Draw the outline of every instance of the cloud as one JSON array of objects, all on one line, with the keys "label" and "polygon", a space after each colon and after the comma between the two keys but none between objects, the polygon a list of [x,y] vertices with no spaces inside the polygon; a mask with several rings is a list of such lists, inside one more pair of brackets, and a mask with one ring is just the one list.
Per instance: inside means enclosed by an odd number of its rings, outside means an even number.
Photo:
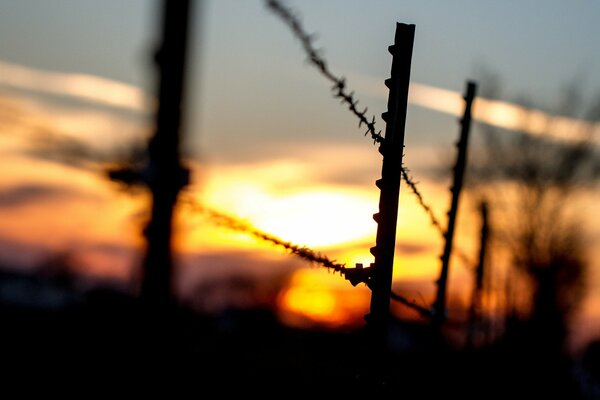
[{"label": "cloud", "polygon": [[[473,109],[473,119],[492,126],[526,133],[534,135],[547,135],[553,138],[571,141],[585,138],[587,134],[600,132],[600,124],[561,116],[552,115],[539,110],[525,107],[508,102],[477,97],[474,102]],[[409,99],[410,103],[441,112],[456,116],[462,116],[464,109],[464,101],[461,93],[412,82]]]},{"label": "cloud", "polygon": [[349,187],[354,186],[363,187],[371,183],[374,188],[375,186],[374,181],[380,177],[381,166],[376,164],[369,165],[359,164],[348,162],[348,166],[340,165],[327,165],[327,168],[323,168],[314,175],[321,183],[339,185]]},{"label": "cloud", "polygon": [[14,269],[22,271],[31,269],[38,265],[52,250],[47,245],[40,243],[35,244],[28,243],[4,236],[0,234],[0,269],[5,270],[9,270]]},{"label": "cloud", "polygon": [[146,143],[149,127],[140,120],[132,119],[110,110],[85,110],[48,103],[44,99],[37,101],[18,96],[0,94],[0,138],[3,142],[3,151],[12,155],[24,155],[31,158],[55,162],[73,167],[96,170],[103,170],[106,166],[115,164],[122,165],[139,162],[145,152]]},{"label": "cloud", "polygon": [[[397,240],[396,244],[395,249],[396,254],[404,256],[413,255],[428,254],[432,251],[436,249],[436,245],[428,242],[421,242],[401,240]],[[373,237],[373,241],[368,241],[355,243],[351,246],[367,249],[367,250],[375,244]]]},{"label": "cloud", "polygon": [[49,200],[52,199],[60,199],[73,196],[82,196],[83,192],[79,192],[72,188],[37,184],[24,184],[22,185],[0,189],[0,208],[6,208],[19,207],[30,203]]},{"label": "cloud", "polygon": [[402,243],[396,243],[395,249],[398,254],[405,255],[427,254],[431,252],[434,248],[436,247],[432,245],[427,243],[419,243],[415,242],[411,243],[404,242]]},{"label": "cloud", "polygon": [[[489,99],[477,96],[474,101],[472,113],[472,119],[492,126],[538,136],[542,135],[557,139],[568,141],[577,141],[591,136],[600,137],[600,123],[595,123],[573,118],[555,115],[509,102]],[[462,93],[411,81],[408,100],[410,104],[458,117],[462,117],[464,110],[464,101]],[[355,81],[358,93],[380,98],[388,96],[388,90],[381,79],[359,75]]]},{"label": "cloud", "polygon": [[243,274],[245,278],[256,282],[265,281],[280,281],[294,272],[297,268],[308,267],[306,263],[282,252],[279,256],[274,256],[265,257],[265,251],[247,250],[209,251],[202,253],[180,253],[178,257],[175,285],[184,298],[194,295],[199,286],[204,282],[214,282]]},{"label": "cloud", "polygon": [[0,61],[0,84],[12,88],[28,90],[40,93],[59,95],[124,109],[142,112],[147,112],[151,101],[142,89],[135,86],[109,79],[91,75],[81,74],[52,72],[11,63]]},{"label": "cloud", "polygon": [[[219,250],[208,249],[204,251],[190,252],[183,252],[178,255],[178,263],[182,269],[195,276],[212,278],[235,273],[241,270],[247,273],[260,277],[273,273],[278,274],[292,272],[295,268],[302,267],[307,267],[310,265],[304,261],[291,256],[283,250],[277,250],[277,252],[269,251],[269,257],[265,259],[264,254],[268,251],[263,249]],[[273,255],[279,253],[279,255]]]},{"label": "cloud", "polygon": [[38,159],[52,161],[69,166],[81,168],[90,168],[94,170],[113,164],[124,166],[138,162],[142,159],[145,149],[145,143],[139,139],[134,139],[109,148],[101,149],[83,140],[64,135],[56,134],[52,132],[39,132],[38,139],[33,141],[31,146],[21,151],[28,156]]}]

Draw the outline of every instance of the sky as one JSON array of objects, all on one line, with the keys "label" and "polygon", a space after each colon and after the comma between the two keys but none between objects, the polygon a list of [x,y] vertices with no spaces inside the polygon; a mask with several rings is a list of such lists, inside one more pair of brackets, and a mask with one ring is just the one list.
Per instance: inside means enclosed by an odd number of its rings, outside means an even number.
[{"label": "sky", "polygon": [[[140,231],[147,215],[144,193],[128,193],[108,182],[98,169],[98,162],[126,156],[129,149],[152,133],[152,109],[156,83],[151,58],[157,42],[159,2],[147,0],[0,0],[0,262],[29,269],[54,252],[70,252],[81,272],[126,280],[139,276]],[[311,65],[290,30],[258,0],[212,0],[195,5],[187,78],[183,151],[192,169],[192,183],[188,191],[212,208],[238,216],[286,240],[311,247],[349,265],[373,262],[368,250],[374,243],[378,194],[374,184],[381,172],[381,157],[348,110],[332,97],[329,82]],[[448,182],[434,179],[427,171],[452,160],[462,105],[460,97],[468,80],[476,80],[483,97],[475,107],[474,143],[481,123],[511,128],[511,115],[524,111],[518,104],[533,105],[538,120],[559,113],[567,123],[582,123],[580,110],[571,110],[561,102],[569,85],[577,87],[584,105],[591,104],[600,91],[600,53],[598,49],[600,3],[592,1],[365,1],[285,1],[299,16],[306,30],[316,34],[314,43],[334,74],[345,77],[349,87],[383,130],[380,114],[385,111],[391,60],[390,52],[396,22],[416,25],[406,136],[405,162],[437,216],[444,216],[449,203]],[[290,309],[310,310],[316,319],[343,321],[351,302],[355,318],[368,307],[368,291],[365,287],[354,288],[338,276],[312,268],[255,239],[208,224],[205,220],[183,209],[177,221],[178,270],[182,292],[193,293],[199,282],[227,274],[272,275],[285,280],[290,289],[276,299]],[[443,242],[410,193],[402,188],[394,281],[416,299],[431,297]],[[479,230],[472,202],[463,201],[457,246],[472,255],[477,249],[471,238]],[[580,330],[599,333],[600,303],[597,293],[587,298]],[[472,280],[470,271],[457,263],[450,275],[455,288]],[[600,274],[592,274],[591,282],[600,288]],[[589,230],[599,239],[600,227],[592,225]],[[536,135],[536,126],[518,127]],[[588,198],[590,213],[599,213]],[[598,253],[593,264],[600,269]]]}]

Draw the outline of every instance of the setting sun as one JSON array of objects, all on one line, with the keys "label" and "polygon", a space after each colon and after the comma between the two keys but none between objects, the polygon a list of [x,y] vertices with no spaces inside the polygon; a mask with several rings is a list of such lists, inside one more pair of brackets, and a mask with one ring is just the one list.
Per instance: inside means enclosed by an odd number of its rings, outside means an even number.
[{"label": "setting sun", "polygon": [[504,2],[444,1],[154,0],[50,1],[0,0],[0,307],[3,361],[30,383],[41,377],[69,384],[69,365],[104,384],[110,381],[105,364],[143,390],[164,383],[177,388],[187,381],[194,396],[257,394],[264,397],[330,391],[341,397],[389,392],[405,398],[597,398],[600,391],[600,211],[598,207],[600,136],[600,2]]},{"label": "setting sun", "polygon": [[321,270],[300,269],[294,273],[292,277],[279,296],[277,302],[281,317],[287,324],[304,326],[314,324],[325,327],[332,328],[352,327],[364,323],[363,317],[368,312],[369,290],[363,287],[353,288],[347,285],[347,282],[339,282],[339,277]]},{"label": "setting sun", "polygon": [[275,161],[251,168],[232,168],[209,176],[202,193],[206,204],[218,210],[224,210],[248,221],[257,228],[291,242],[307,246],[326,247],[374,237],[376,225],[371,216],[377,209],[377,194],[374,190],[362,189],[351,189],[329,185],[315,184],[310,181],[314,166],[309,163],[282,161]]}]

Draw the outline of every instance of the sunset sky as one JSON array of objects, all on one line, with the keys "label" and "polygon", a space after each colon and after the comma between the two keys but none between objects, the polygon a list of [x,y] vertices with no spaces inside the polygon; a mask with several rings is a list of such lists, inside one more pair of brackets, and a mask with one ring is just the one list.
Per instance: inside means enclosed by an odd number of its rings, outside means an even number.
[{"label": "sunset sky", "polygon": [[[144,0],[0,0],[0,264],[17,268],[32,268],[54,252],[69,252],[80,272],[125,280],[135,279],[142,243],[140,232],[146,217],[145,194],[125,192],[101,174],[98,165],[125,158],[133,144],[140,143],[151,133],[155,77],[150,58],[158,38],[158,1]],[[310,65],[290,30],[258,0],[212,0],[195,8],[190,54],[183,149],[192,170],[192,183],[187,192],[208,206],[243,219],[283,239],[313,248],[347,265],[373,262],[368,248],[374,245],[376,225],[371,216],[377,211],[379,193],[373,182],[380,177],[381,156],[347,109],[331,96],[329,82]],[[449,203],[448,181],[435,178],[430,172],[453,161],[464,87],[468,79],[478,81],[481,98],[474,108],[473,145],[483,123],[539,135],[539,125],[553,115],[562,114],[564,124],[588,126],[600,133],[598,126],[584,121],[563,103],[567,86],[575,87],[589,109],[600,92],[600,54],[598,50],[600,3],[591,1],[372,1],[285,1],[300,16],[306,30],[317,34],[315,43],[335,75],[346,77],[350,89],[384,130],[380,114],[386,110],[387,89],[382,83],[390,75],[391,57],[386,48],[392,44],[396,21],[416,25],[406,137],[405,162],[437,216],[444,219]],[[183,292],[190,293],[200,281],[230,274],[279,277],[298,270],[286,278],[289,288],[276,301],[299,313],[305,305],[314,318],[338,324],[366,313],[369,297],[366,287],[354,288],[340,277],[309,266],[256,239],[215,226],[183,207],[177,218],[178,282]],[[413,299],[432,299],[443,242],[412,194],[402,187],[394,281]],[[594,289],[586,299],[580,331],[586,338],[600,330],[600,254],[594,251],[589,283]],[[478,246],[473,240],[479,229],[475,201],[464,197],[455,244],[474,260]],[[456,259],[451,270],[451,292],[462,299],[473,274]],[[588,228],[596,248],[600,235],[597,187],[583,202],[591,216]],[[527,104],[536,110],[526,127],[518,121],[525,109],[518,104]]]}]

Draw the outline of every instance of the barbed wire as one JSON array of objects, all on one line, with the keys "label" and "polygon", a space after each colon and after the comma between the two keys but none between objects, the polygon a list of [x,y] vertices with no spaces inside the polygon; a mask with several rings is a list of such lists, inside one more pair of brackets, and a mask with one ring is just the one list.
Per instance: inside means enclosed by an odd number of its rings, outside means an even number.
[{"label": "barbed wire", "polygon": [[[359,118],[359,128],[364,124],[369,128],[365,134],[366,135],[370,133],[374,142],[383,142],[384,138],[381,135],[381,131],[375,132],[375,115],[370,122],[366,116],[367,108],[360,113],[356,107],[359,101],[354,98],[354,92],[346,93],[346,86],[345,77],[338,78],[328,69],[326,61],[313,46],[314,35],[308,34],[304,29],[299,19],[290,9],[286,7],[278,0],[265,0],[267,6],[286,23],[294,35],[302,44],[304,50],[310,62],[312,62],[323,75],[334,84],[332,88],[335,96],[341,98],[343,103],[348,104],[351,112]],[[401,166],[402,177],[412,191],[417,197],[419,203],[428,215],[433,226],[444,236],[445,232],[439,221],[435,216],[430,206],[426,204],[423,196],[417,187],[417,183],[410,177],[406,168]]]},{"label": "barbed wire", "polygon": [[[249,223],[233,216],[212,209],[201,204],[190,197],[186,197],[182,199],[181,203],[188,206],[193,210],[205,216],[214,224],[236,231],[242,232],[281,247],[289,251],[291,254],[311,263],[320,265],[340,274],[342,276],[351,271],[357,271],[357,268],[348,268],[343,264],[338,263],[328,257],[305,246],[297,245],[260,230]],[[396,293],[391,292],[390,298],[416,311],[424,316],[431,317],[433,311],[425,307],[419,305]],[[365,283],[370,288],[370,283],[368,279]]]},{"label": "barbed wire", "polygon": [[[444,240],[447,232],[446,231],[441,224],[435,215],[432,209],[426,202],[416,186],[416,182],[408,175],[409,171],[406,167],[401,169],[402,177],[413,193],[417,198],[419,204],[425,211],[429,217],[431,223],[441,235]],[[453,254],[461,260],[468,268],[474,268],[474,263],[466,253],[460,249],[455,247],[453,250]]]},{"label": "barbed wire", "polygon": [[[385,138],[381,134],[381,130],[375,131],[375,115],[370,121],[367,117],[367,106],[363,111],[359,111],[357,107],[359,101],[354,96],[354,92],[347,92],[346,78],[336,76],[329,68],[327,62],[313,45],[315,35],[307,33],[300,20],[294,12],[277,0],[265,0],[266,6],[288,26],[296,38],[300,41],[309,61],[317,68],[319,72],[333,84],[332,89],[335,97],[341,99],[342,104],[347,104],[349,111],[359,119],[359,129],[364,124],[368,127],[365,136],[369,134],[375,143],[383,143]],[[430,206],[426,203],[423,195],[417,187],[417,183],[409,176],[409,170],[401,165],[401,174],[402,178],[417,198],[419,204],[429,217],[430,222],[444,239],[446,232]],[[418,312],[431,314],[431,310],[419,306],[405,299],[395,293],[396,300],[408,306],[423,308]],[[469,266],[474,265],[467,255],[459,249],[454,249],[454,254]]]},{"label": "barbed wire", "polygon": [[434,310],[417,304],[413,301],[411,301],[404,297],[392,291],[390,295],[391,299],[398,302],[403,305],[416,311],[421,315],[429,318],[433,317]]},{"label": "barbed wire", "polygon": [[470,257],[463,251],[459,248],[454,248],[452,252],[452,255],[454,255],[461,260],[464,264],[464,266],[470,270],[474,270],[476,269],[476,265]]},{"label": "barbed wire", "polygon": [[359,101],[354,98],[354,92],[348,92],[346,84],[346,80],[343,76],[339,77],[332,73],[327,64],[326,60],[320,55],[318,50],[313,45],[315,36],[307,33],[304,29],[299,19],[292,11],[277,0],[265,0],[267,7],[284,21],[292,31],[294,35],[301,43],[309,61],[332,83],[332,90],[335,98],[340,98],[342,104],[346,104],[351,112],[359,119],[359,129],[363,124],[368,128],[364,135],[370,134],[374,143],[383,142],[384,138],[381,134],[381,130],[376,131],[375,124],[375,116],[373,115],[371,121],[367,117],[367,107],[361,112],[357,107]]},{"label": "barbed wire", "polygon": [[233,216],[209,208],[190,198],[184,198],[181,204],[186,204],[196,211],[206,216],[213,223],[233,230],[243,232],[262,240],[284,248],[292,254],[309,262],[317,264],[339,273],[343,276],[347,269],[345,265],[338,263],[324,255],[317,252],[305,246],[297,245],[279,238],[274,235],[265,232],[253,226],[249,223]]},{"label": "barbed wire", "polygon": [[446,232],[437,218],[434,213],[432,209],[425,201],[423,196],[420,192],[417,187],[417,183],[408,175],[409,170],[404,166],[401,170],[402,177],[413,193],[417,198],[419,204],[425,211],[429,217],[431,223],[439,232],[443,236],[445,236]]}]

